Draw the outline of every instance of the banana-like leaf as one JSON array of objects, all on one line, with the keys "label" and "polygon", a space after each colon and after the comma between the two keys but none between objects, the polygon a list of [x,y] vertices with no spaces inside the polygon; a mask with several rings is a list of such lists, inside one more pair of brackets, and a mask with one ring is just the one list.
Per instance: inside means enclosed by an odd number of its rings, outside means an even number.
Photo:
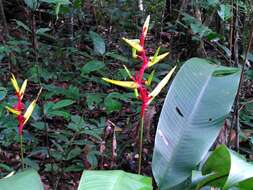
[{"label": "banana-like leaf", "polygon": [[147,177],[135,174],[128,173],[120,170],[108,171],[110,170],[106,171],[84,171],[82,175],[78,190],[152,190],[152,181],[150,177]]},{"label": "banana-like leaf", "polygon": [[36,171],[32,169],[27,170],[22,172],[19,172],[16,174],[10,177],[4,178],[0,180],[0,190],[42,190],[44,189],[42,183],[40,179],[40,177]]},{"label": "banana-like leaf", "polygon": [[244,190],[252,190],[253,186],[253,164],[248,162],[240,155],[233,151],[229,149],[224,145],[221,145],[211,154],[205,163],[202,168],[202,174],[208,176],[207,178],[203,180],[199,183],[198,188],[199,188],[205,185],[208,185],[222,188],[223,190],[227,190],[231,188],[236,188]]},{"label": "banana-like leaf", "polygon": [[169,189],[181,183],[191,176],[192,171],[203,158],[215,140],[218,135],[219,131],[223,125],[224,119],[229,113],[233,104],[237,90],[239,81],[240,73],[240,69],[231,68],[215,65],[204,59],[196,58],[192,58],[184,64],[176,76],[168,92],[160,117],[156,135],[152,166],[153,174],[158,185],[161,190]]}]

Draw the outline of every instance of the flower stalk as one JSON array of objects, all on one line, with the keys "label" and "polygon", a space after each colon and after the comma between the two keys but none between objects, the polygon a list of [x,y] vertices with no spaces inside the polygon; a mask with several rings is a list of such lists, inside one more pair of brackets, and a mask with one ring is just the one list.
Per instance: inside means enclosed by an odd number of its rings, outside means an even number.
[{"label": "flower stalk", "polygon": [[141,117],[141,124],[140,128],[141,126],[140,131],[140,143],[139,154],[138,169],[138,174],[142,173],[141,172],[142,158],[143,141],[144,127],[144,117]]},{"label": "flower stalk", "polygon": [[140,113],[141,119],[140,129],[139,136],[140,134],[139,151],[138,172],[140,175],[141,171],[143,146],[144,121],[145,111],[154,98],[159,94],[163,87],[167,84],[171,77],[176,67],[169,71],[169,72],[161,81],[155,88],[151,93],[147,87],[151,84],[153,77],[154,72],[151,73],[151,77],[147,80],[143,77],[146,70],[162,60],[169,54],[168,52],[163,54],[159,55],[160,48],[159,47],[154,56],[148,57],[146,53],[145,44],[145,40],[149,26],[150,16],[148,16],[145,21],[141,31],[140,39],[132,39],[122,38],[132,49],[132,56],[142,62],[141,66],[139,70],[135,72],[135,76],[134,77],[124,64],[124,68],[128,75],[133,81],[119,81],[106,78],[101,78],[105,81],[112,84],[127,88],[133,89],[136,96],[142,103],[141,108],[141,115]]},{"label": "flower stalk", "polygon": [[23,135],[20,135],[20,151],[21,159],[22,169],[23,171],[25,167],[24,166],[24,155],[23,142]]}]

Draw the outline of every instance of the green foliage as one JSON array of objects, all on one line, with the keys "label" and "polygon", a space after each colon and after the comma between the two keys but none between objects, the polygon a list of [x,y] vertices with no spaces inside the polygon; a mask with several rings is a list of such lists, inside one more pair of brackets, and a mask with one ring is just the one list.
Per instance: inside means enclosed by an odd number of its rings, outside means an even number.
[{"label": "green foliage", "polygon": [[113,170],[115,171],[84,171],[82,175],[78,189],[79,190],[119,190],[117,189],[126,190],[152,190],[152,181],[150,177],[147,177],[139,175],[133,174],[118,170]]},{"label": "green foliage", "polygon": [[90,73],[91,72],[99,70],[105,67],[105,64],[103,62],[95,60],[94,60],[87,62],[81,69],[82,75],[85,75]]},{"label": "green foliage", "polygon": [[232,187],[244,190],[248,190],[252,189],[253,183],[253,167],[252,163],[247,162],[245,158],[244,158],[239,154],[229,149],[225,145],[221,145],[210,155],[204,164],[202,168],[203,179],[198,183],[198,189],[205,185],[209,185],[215,187],[219,187],[225,190],[233,188]]},{"label": "green foliage", "polygon": [[239,68],[234,72],[227,75],[216,77],[214,73],[221,70],[224,71],[232,69],[222,66],[212,65],[205,59],[194,58],[187,61],[178,73],[173,82],[166,98],[159,121],[156,135],[152,166],[153,174],[160,189],[168,189],[183,182],[191,175],[192,171],[205,155],[214,142],[218,135],[225,118],[229,113],[233,103],[239,82],[240,73]]},{"label": "green foliage", "polygon": [[75,102],[73,101],[68,99],[64,99],[64,100],[59,101],[55,103],[51,102],[46,103],[44,106],[44,114],[48,117],[50,118],[55,116],[64,117],[65,119],[69,119],[70,115],[67,111],[66,111],[62,109],[73,104]]},{"label": "green foliage", "polygon": [[42,0],[40,1],[54,4],[59,4],[57,3],[64,4],[70,4],[70,1],[68,0]]},{"label": "green foliage", "polygon": [[29,189],[34,190],[42,190],[44,189],[42,183],[38,174],[35,170],[30,169],[22,172],[19,172],[14,175],[10,177],[4,178],[0,180],[0,189],[3,190],[11,190],[15,189],[20,190],[25,190]]},{"label": "green foliage", "polygon": [[112,111],[117,111],[121,110],[122,104],[120,102],[113,98],[113,96],[109,95],[105,98],[104,102],[106,109],[109,113],[114,112]]},{"label": "green foliage", "polygon": [[182,19],[186,25],[190,27],[193,33],[200,39],[207,38],[209,41],[222,39],[222,36],[218,34],[207,26],[206,26],[200,22],[200,21],[193,17],[185,13],[183,13],[183,19]]},{"label": "green foliage", "polygon": [[253,107],[253,103],[251,101],[247,101],[242,103],[243,105],[242,110],[240,112],[240,121],[245,125],[251,127],[253,127],[253,112],[252,114]]},{"label": "green foliage", "polygon": [[[133,93],[127,93],[121,88],[117,89],[118,93],[110,86],[101,81],[101,76],[107,76],[119,80],[129,80],[129,74],[122,68],[117,68],[124,63],[132,74],[139,67],[119,40],[122,37],[131,36],[138,38],[137,32],[141,27],[145,13],[151,13],[153,19],[150,24],[151,32],[147,37],[148,55],[154,54],[155,50],[154,45],[159,41],[163,53],[170,48],[171,58],[155,66],[155,73],[151,70],[144,77],[147,81],[148,88],[152,89],[155,83],[159,83],[159,78],[164,75],[169,65],[180,64],[193,55],[207,57],[213,62],[229,65],[233,64],[230,60],[234,54],[234,48],[230,48],[230,24],[234,24],[236,7],[238,5],[239,31],[239,58],[241,63],[247,44],[252,15],[252,1],[246,0],[237,0],[232,6],[229,1],[211,0],[195,0],[184,3],[172,1],[171,7],[166,7],[166,1],[155,0],[151,1],[144,1],[144,12],[138,10],[137,1],[133,0],[106,1],[62,0],[25,0],[20,4],[9,7],[14,1],[4,1],[4,10],[7,16],[9,35],[1,34],[0,55],[1,69],[0,94],[0,145],[1,149],[0,178],[19,168],[16,161],[18,159],[17,146],[19,139],[17,133],[17,123],[14,118],[6,112],[4,106],[17,104],[12,97],[7,95],[9,73],[13,72],[21,79],[28,78],[31,85],[25,98],[29,101],[40,85],[44,88],[31,119],[24,129],[25,161],[26,166],[38,169],[42,174],[44,179],[50,179],[50,186],[57,181],[55,189],[61,189],[62,182],[66,185],[79,180],[75,176],[79,174],[85,169],[98,169],[98,166],[110,169],[125,169],[133,171],[136,167],[136,152],[135,135],[137,115],[140,111],[136,98]],[[186,117],[185,108],[191,109],[189,97],[193,97],[194,91],[185,89],[192,89],[195,83],[191,82],[193,77],[188,77],[183,86],[178,78],[179,82],[181,87],[175,97],[166,110],[171,111],[166,116],[164,127],[171,127],[169,138],[157,135],[157,141],[171,142],[171,150],[167,151],[167,147],[161,145],[172,172],[165,173],[172,176],[177,180],[164,180],[171,184],[190,176],[192,170],[197,168],[200,160],[205,163],[201,171],[207,173],[196,172],[200,178],[194,184],[209,190],[213,185],[222,189],[226,183],[229,189],[247,189],[252,186],[251,174],[246,176],[247,172],[237,170],[235,174],[233,168],[251,170],[251,164],[246,162],[233,152],[224,148],[217,149],[206,163],[202,156],[207,152],[216,135],[210,140],[212,133],[205,123],[199,123],[203,117],[196,118],[193,123],[183,121]],[[252,91],[250,85],[253,78],[251,63],[253,59],[250,53],[247,59],[244,87],[241,93],[239,119],[240,132],[239,137],[240,153],[247,153],[247,158],[252,158],[253,139],[252,135],[253,119]],[[237,74],[239,70],[226,68],[217,70],[209,76],[223,82],[213,82],[213,88],[217,89],[217,93],[221,93],[227,88],[234,90],[237,83],[233,78],[234,86],[224,84],[223,78],[228,78]],[[152,149],[149,141],[153,142],[154,126],[157,120],[155,116],[149,128],[145,126],[146,137],[151,133],[151,139],[144,139],[144,174],[149,174]],[[118,155],[112,160],[112,138],[110,121],[122,132],[116,132],[116,151]],[[169,165],[161,159],[158,161],[154,159],[153,168],[160,168],[158,172],[154,169],[155,176]],[[33,50],[33,25],[30,14],[36,15],[35,32],[37,50]],[[183,190],[190,186],[190,178],[173,189]],[[162,95],[155,103],[157,114],[163,102]],[[188,135],[181,133],[180,122],[190,127],[183,133],[190,131]],[[178,141],[178,136],[183,138],[180,142],[189,145],[182,148],[173,145]],[[224,109],[218,109],[226,103],[227,99],[214,109],[218,114]],[[191,76],[199,71],[189,69],[185,75]],[[97,175],[91,171],[82,175],[92,175],[91,180],[96,179]],[[213,124],[222,124],[223,116],[219,120],[209,122]],[[137,175],[132,176],[128,183],[135,184],[132,180],[139,179]],[[169,122],[176,119],[179,124],[171,126]],[[125,173],[116,171],[112,172],[114,177]],[[199,127],[204,125],[205,134],[199,132]],[[237,183],[231,182],[230,176],[241,181]],[[202,141],[190,141],[190,137],[195,139],[201,137]],[[178,101],[182,96],[185,100],[179,106]],[[210,113],[210,109],[203,109],[202,113]],[[212,129],[217,134],[220,126]],[[181,159],[185,162],[178,168]],[[215,179],[223,174],[222,180]],[[26,10],[26,14],[19,12],[19,10]],[[236,163],[235,167],[231,167],[231,162]],[[205,105],[201,100],[198,105]],[[155,155],[158,151],[156,142]],[[205,81],[200,79],[196,84]],[[201,54],[193,50],[200,50]],[[228,128],[232,127],[228,121]],[[233,160],[240,160],[239,164]],[[214,183],[209,183],[211,178]],[[206,148],[200,148],[207,144]],[[151,189],[150,185],[145,189]],[[93,183],[98,184],[98,180]],[[215,162],[211,159],[220,161]]]},{"label": "green foliage", "polygon": [[4,99],[7,94],[7,89],[3,87],[0,87],[0,101]]},{"label": "green foliage", "polygon": [[86,103],[89,109],[92,110],[97,107],[102,103],[103,99],[103,94],[99,93],[86,93]]},{"label": "green foliage", "polygon": [[100,54],[101,55],[103,55],[106,51],[105,43],[103,38],[97,33],[92,31],[91,31],[90,30],[89,35],[92,41],[94,49],[94,51]]},{"label": "green foliage", "polygon": [[25,4],[32,10],[35,11],[36,9],[36,7],[37,9],[39,5],[39,1],[37,0],[24,0]]},{"label": "green foliage", "polygon": [[219,9],[218,12],[219,15],[223,21],[226,21],[232,17],[232,10],[230,5],[228,4],[221,4]]}]

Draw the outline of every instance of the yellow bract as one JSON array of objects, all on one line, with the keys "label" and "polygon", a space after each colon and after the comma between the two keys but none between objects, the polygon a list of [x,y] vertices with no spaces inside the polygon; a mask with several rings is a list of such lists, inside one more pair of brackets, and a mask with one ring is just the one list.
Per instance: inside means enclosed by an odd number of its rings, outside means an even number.
[{"label": "yellow bract", "polygon": [[134,48],[132,48],[132,57],[136,59],[138,57],[137,52],[138,51]]},{"label": "yellow bract", "polygon": [[32,102],[28,107],[24,115],[24,116],[25,119],[23,124],[24,126],[32,114],[33,111],[36,105],[36,100],[33,100]]},{"label": "yellow bract", "polygon": [[[42,87],[37,95],[36,99],[32,101],[32,102],[28,107],[24,115],[24,116],[25,119],[23,124],[24,126],[30,117],[36,105],[37,99],[38,101],[39,96],[42,91]],[[22,112],[15,109],[11,108],[7,106],[4,107],[10,112],[16,115],[20,115]],[[25,81],[22,86],[23,88],[24,90],[27,82],[27,81]],[[22,87],[21,89],[20,93],[22,91]]]},{"label": "yellow bract", "polygon": [[19,94],[20,89],[19,91],[19,87],[15,77],[12,73],[11,76],[12,74],[11,82],[17,94],[18,92]]},{"label": "yellow bract", "polygon": [[25,80],[22,85],[19,93],[21,96],[21,100],[23,97],[24,93],[26,89],[27,83],[29,81]]},{"label": "yellow bract", "polygon": [[159,94],[166,84],[167,84],[176,68],[176,66],[171,70],[170,71],[155,88],[149,95],[151,99],[149,100],[148,104],[150,104],[153,99]]},{"label": "yellow bract", "polygon": [[139,85],[135,82],[131,81],[122,81],[114,80],[106,78],[103,78],[101,79],[109,83],[123,87],[132,89],[136,89],[138,86]]},{"label": "yellow bract", "polygon": [[32,102],[28,107],[24,115],[25,120],[23,124],[24,126],[32,114],[33,111],[36,106],[36,102],[37,102],[40,95],[42,91],[42,89],[41,87],[37,95],[35,100],[32,101]]},{"label": "yellow bract", "polygon": [[169,52],[162,54],[157,56],[151,57],[150,58],[151,61],[149,61],[148,66],[149,67],[150,67],[157,63],[163,59],[168,55],[169,55]]},{"label": "yellow bract", "polygon": [[16,79],[14,75],[12,74],[11,73],[12,78],[11,76],[11,82],[17,94],[18,93],[21,97],[22,100],[24,93],[26,89],[27,83],[29,81],[26,80],[24,81],[21,87],[21,89],[20,89]]},{"label": "yellow bract", "polygon": [[140,97],[139,96],[138,89],[134,89],[134,93],[136,98]]},{"label": "yellow bract", "polygon": [[20,115],[21,112],[7,106],[4,107],[10,112],[16,115]]},{"label": "yellow bract", "polygon": [[150,16],[149,14],[145,21],[143,27],[143,33],[145,39],[149,26],[150,18]]},{"label": "yellow bract", "polygon": [[144,50],[143,49],[141,45],[140,44],[139,45],[140,41],[136,39],[132,39],[131,41],[131,39],[123,38],[122,39],[133,48],[140,52]]}]

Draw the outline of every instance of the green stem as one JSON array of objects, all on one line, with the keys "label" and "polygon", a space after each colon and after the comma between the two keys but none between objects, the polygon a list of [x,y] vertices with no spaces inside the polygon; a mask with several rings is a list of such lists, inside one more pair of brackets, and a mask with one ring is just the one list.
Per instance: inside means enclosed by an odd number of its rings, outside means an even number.
[{"label": "green stem", "polygon": [[140,136],[140,140],[139,155],[138,170],[138,174],[142,173],[141,172],[142,158],[143,141],[143,137],[144,123],[144,117],[141,117],[141,121]]},{"label": "green stem", "polygon": [[24,155],[23,142],[23,135],[20,135],[20,148],[21,160],[22,166],[22,170],[24,170]]}]

